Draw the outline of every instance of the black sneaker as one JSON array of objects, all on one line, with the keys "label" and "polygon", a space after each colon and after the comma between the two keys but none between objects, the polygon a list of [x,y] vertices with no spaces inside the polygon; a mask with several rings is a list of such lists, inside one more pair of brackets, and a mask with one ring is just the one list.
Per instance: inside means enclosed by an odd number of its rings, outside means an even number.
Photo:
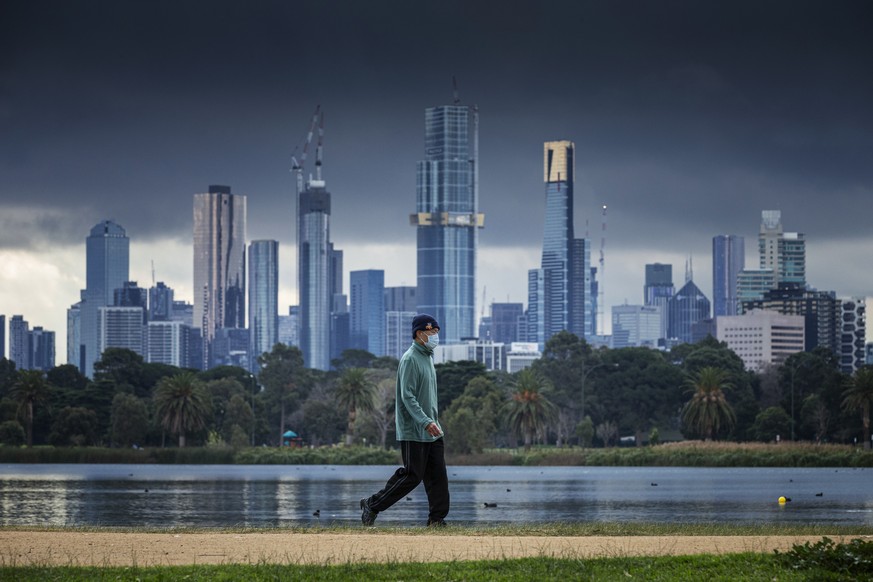
[{"label": "black sneaker", "polygon": [[428,519],[427,527],[446,527],[447,525],[446,521],[442,519],[432,520]]},{"label": "black sneaker", "polygon": [[361,517],[362,523],[366,526],[370,526],[374,525],[375,520],[378,513],[370,508],[367,499],[360,499],[360,505],[362,512]]}]

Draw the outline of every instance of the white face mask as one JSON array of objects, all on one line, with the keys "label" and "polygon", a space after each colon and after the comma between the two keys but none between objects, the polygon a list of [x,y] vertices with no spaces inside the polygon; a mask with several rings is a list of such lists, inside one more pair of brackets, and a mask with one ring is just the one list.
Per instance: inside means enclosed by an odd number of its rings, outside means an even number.
[{"label": "white face mask", "polygon": [[428,337],[426,345],[430,350],[434,350],[439,344],[439,334],[435,334]]}]

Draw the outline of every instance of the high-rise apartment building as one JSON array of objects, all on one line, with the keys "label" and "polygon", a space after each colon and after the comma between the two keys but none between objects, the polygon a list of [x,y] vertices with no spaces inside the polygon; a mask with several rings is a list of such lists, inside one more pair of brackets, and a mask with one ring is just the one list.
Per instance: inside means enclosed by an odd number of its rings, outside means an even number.
[{"label": "high-rise apartment building", "polygon": [[134,307],[138,307],[142,309],[143,321],[144,326],[148,320],[148,290],[139,287],[135,281],[126,281],[121,288],[114,289],[112,306]]},{"label": "high-rise apartment building", "polygon": [[245,328],[245,252],[246,230],[246,196],[232,194],[229,186],[210,185],[207,193],[195,194],[193,208],[194,225],[193,242],[193,289],[194,299],[193,326],[201,330],[204,346],[204,368],[211,366],[211,345],[217,329],[228,328],[234,329]]},{"label": "high-rise apartment building", "polygon": [[761,298],[742,302],[741,307],[742,314],[757,309],[768,310],[787,315],[802,315],[805,319],[805,351],[810,351],[818,346],[826,347],[835,354],[840,354],[840,335],[841,303],[834,292],[812,290],[792,283],[780,283],[776,289],[767,290]]},{"label": "high-rise apartment building", "polygon": [[351,348],[365,350],[378,356],[384,355],[386,347],[385,328],[386,322],[384,300],[384,270],[362,270],[350,272],[350,330]]},{"label": "high-rise apartment building", "polygon": [[865,351],[866,341],[866,297],[853,297],[841,300],[840,337],[840,369],[847,374],[852,374],[859,368],[866,365],[866,355]]},{"label": "high-rise apartment building", "polygon": [[190,342],[188,336],[190,328],[181,321],[161,320],[156,320],[148,322],[145,340],[145,361],[151,363],[160,363],[180,367],[189,367],[189,352]]},{"label": "high-rise apartment building", "polygon": [[431,314],[442,324],[441,341],[450,344],[475,335],[475,289],[478,229],[484,226],[484,215],[478,212],[478,109],[456,104],[429,108],[425,111],[425,159],[418,162],[416,171],[417,212],[411,216],[411,223],[417,227],[417,279],[418,311]]},{"label": "high-rise apartment building", "polygon": [[280,315],[278,321],[278,341],[289,346],[299,346],[298,334],[299,322],[299,306],[289,306],[289,310],[288,315]]},{"label": "high-rise apartment building", "polygon": [[250,243],[248,251],[249,286],[249,333],[251,345],[250,350],[250,362],[252,371],[258,370],[257,357],[270,351],[278,341],[278,240],[257,240]]},{"label": "high-rise apartment building", "polygon": [[803,233],[791,232],[784,232],[781,220],[781,210],[764,210],[762,214],[762,220],[759,232],[759,269],[772,269],[776,275],[777,283],[789,283],[806,287],[805,252],[805,238]]},{"label": "high-rise apartment building", "polygon": [[29,323],[24,319],[22,315],[13,315],[9,323],[9,360],[13,361],[18,369],[30,369],[30,352],[28,344]]},{"label": "high-rise apartment building", "polygon": [[675,292],[672,275],[672,265],[668,264],[654,263],[645,265],[644,306],[656,306],[660,308],[661,325],[660,338],[668,338],[669,303]]},{"label": "high-rise apartment building", "polygon": [[535,280],[542,282],[542,289],[532,289],[530,285],[534,280],[529,277],[529,296],[535,294],[538,305],[542,310],[534,313],[543,320],[527,327],[530,333],[532,326],[538,332],[542,329],[542,335],[528,336],[529,340],[543,344],[553,335],[563,330],[567,330],[581,337],[590,336],[594,333],[594,324],[588,316],[592,307],[591,286],[590,247],[587,240],[574,238],[574,221],[575,145],[569,141],[555,141],[544,143],[545,219],[541,265],[542,277],[537,276]]},{"label": "high-rise apartment building", "polygon": [[122,348],[131,350],[141,355],[145,355],[143,339],[145,327],[143,323],[143,307],[106,306],[98,308],[98,349],[101,354],[108,348]]},{"label": "high-rise apartment building", "polygon": [[337,277],[337,259],[341,273],[341,259],[330,240],[331,195],[326,188],[326,182],[319,179],[310,179],[303,190],[298,193],[298,286],[300,302],[299,340],[306,367],[328,371],[330,367],[331,353],[331,320],[333,297],[336,293]]},{"label": "high-rise apartment building", "polygon": [[385,355],[400,359],[412,343],[412,321],[416,314],[416,311],[396,311],[392,310],[385,313],[386,323],[386,331],[385,329],[386,340]]},{"label": "high-rise apartment building", "polygon": [[713,306],[714,316],[736,315],[738,307],[737,296],[737,283],[739,274],[745,267],[745,252],[744,237],[736,235],[719,235],[712,238],[713,290]]},{"label": "high-rise apartment building", "polygon": [[[98,316],[100,308],[113,305],[115,289],[123,288],[125,282],[129,280],[129,239],[121,226],[110,220],[105,220],[94,226],[86,240],[86,289],[82,290],[79,306],[79,355],[77,363],[82,373],[89,377],[93,376],[93,363],[100,359],[102,351],[99,347],[99,331]],[[68,344],[76,339],[68,336]]]},{"label": "high-rise apartment building", "polygon": [[28,332],[29,369],[48,371],[55,367],[55,332],[46,330],[40,326],[36,326]]},{"label": "high-rise apartment building", "polygon": [[6,315],[0,315],[0,360],[6,357]]},{"label": "high-rise apartment building", "polygon": [[491,308],[491,340],[496,343],[502,343],[508,346],[512,343],[520,341],[519,334],[521,324],[522,324],[524,312],[522,303],[492,303]]}]

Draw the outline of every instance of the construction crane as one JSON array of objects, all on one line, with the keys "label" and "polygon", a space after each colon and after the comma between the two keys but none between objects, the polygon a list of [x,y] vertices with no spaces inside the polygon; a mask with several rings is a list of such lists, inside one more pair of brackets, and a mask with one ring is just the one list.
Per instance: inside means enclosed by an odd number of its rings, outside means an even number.
[{"label": "construction crane", "polygon": [[303,173],[309,146],[312,140],[313,135],[320,116],[320,105],[318,105],[313,116],[307,136],[302,149],[302,154],[299,162],[296,157],[292,154],[292,171],[295,175],[297,191],[298,195],[303,189]]},{"label": "construction crane", "polygon": [[602,205],[602,224],[601,241],[599,257],[600,280],[598,286],[598,328],[597,332],[601,335],[605,335],[604,320],[604,283],[605,261],[604,251],[605,249],[607,224],[607,205]]},{"label": "construction crane", "polygon": [[316,180],[321,181],[322,179],[322,169],[323,147],[324,125],[324,115],[322,111],[320,114],[318,130],[318,137],[316,149],[316,159],[315,163],[316,175]]}]

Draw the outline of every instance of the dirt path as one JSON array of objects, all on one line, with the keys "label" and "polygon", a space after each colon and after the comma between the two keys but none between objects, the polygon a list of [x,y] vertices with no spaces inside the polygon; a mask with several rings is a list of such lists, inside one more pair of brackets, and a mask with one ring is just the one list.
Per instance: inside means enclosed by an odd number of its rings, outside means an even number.
[{"label": "dirt path", "polygon": [[[105,533],[0,531],[0,565],[11,566],[33,565],[130,566],[242,563],[246,564],[269,563],[330,564],[356,562],[421,561],[442,561],[546,556],[579,558],[644,555],[683,555],[705,553],[767,552],[790,549],[793,544],[819,540],[822,536],[692,536],[572,537],[429,535],[400,535],[373,533],[350,534],[252,533]],[[841,536],[829,536],[836,540],[842,540]]]}]

